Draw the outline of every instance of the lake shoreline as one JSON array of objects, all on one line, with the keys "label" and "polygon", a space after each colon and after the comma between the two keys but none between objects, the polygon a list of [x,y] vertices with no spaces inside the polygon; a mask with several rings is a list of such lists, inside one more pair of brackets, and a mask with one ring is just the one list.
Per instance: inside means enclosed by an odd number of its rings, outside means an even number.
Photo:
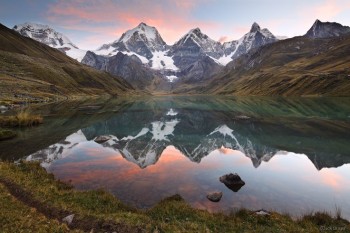
[{"label": "lake shoreline", "polygon": [[[27,208],[34,209],[33,217],[38,215],[50,222],[49,226],[66,231],[74,229],[78,232],[94,229],[94,231],[139,232],[167,232],[171,231],[184,232],[223,232],[248,231],[262,232],[269,231],[288,232],[292,231],[297,232],[305,231],[312,232],[330,228],[337,232],[342,232],[350,230],[350,222],[341,218],[341,210],[338,211],[337,216],[333,217],[327,213],[315,213],[308,215],[294,221],[290,216],[272,212],[267,215],[258,215],[254,211],[244,210],[229,214],[217,213],[210,213],[204,210],[195,209],[188,205],[181,196],[177,195],[164,199],[149,210],[141,210],[128,206],[121,202],[111,194],[102,190],[84,191],[78,191],[70,185],[57,180],[36,162],[21,162],[16,164],[4,162],[0,162],[0,195],[5,196],[11,200],[20,203],[21,208],[14,211]],[[1,225],[9,230],[18,230],[18,225],[25,222],[24,226],[28,229],[34,229],[39,226],[39,222],[26,223],[26,216],[17,216],[18,221],[11,221],[10,216],[5,213],[2,217],[6,222]],[[67,225],[62,216],[68,216],[74,214],[73,221]],[[11,206],[7,199],[2,198],[1,206]]]}]

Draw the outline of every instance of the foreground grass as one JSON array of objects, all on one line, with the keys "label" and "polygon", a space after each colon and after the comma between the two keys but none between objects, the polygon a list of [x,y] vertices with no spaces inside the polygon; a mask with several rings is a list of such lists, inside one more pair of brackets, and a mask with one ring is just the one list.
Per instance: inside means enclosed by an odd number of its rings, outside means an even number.
[{"label": "foreground grass", "polygon": [[[49,227],[51,232],[63,232],[68,230],[68,226],[60,223],[61,219],[51,212],[69,214],[73,213],[77,216],[74,220],[82,222],[87,219],[91,222],[99,222],[90,226],[95,232],[104,231],[106,225],[119,226],[124,229],[116,232],[318,232],[323,229],[333,229],[332,232],[350,232],[349,222],[340,218],[333,218],[325,213],[316,213],[295,221],[288,216],[274,213],[268,216],[259,216],[247,210],[243,210],[228,215],[222,214],[212,214],[202,210],[193,209],[178,195],[165,199],[149,210],[138,210],[125,205],[110,194],[101,190],[93,191],[77,191],[68,185],[54,179],[53,175],[49,174],[36,163],[24,163],[18,164],[0,163],[0,222],[0,232],[18,232],[22,229],[29,229],[34,232],[45,232]],[[7,190],[9,182],[17,189],[23,189],[20,201],[16,200],[14,193]],[[45,208],[51,208],[49,214],[45,212]],[[75,230],[85,230],[76,225]],[[88,222],[86,227],[90,227]],[[7,184],[5,189],[4,184]]]},{"label": "foreground grass", "polygon": [[43,117],[40,117],[42,116],[32,114],[28,108],[27,109],[19,111],[16,115],[12,116],[0,116],[0,126],[9,127],[22,127],[33,126],[38,125],[43,123]]},{"label": "foreground grass", "polygon": [[0,224],[0,228],[1,232],[50,232],[68,232],[69,228],[65,225],[56,220],[49,219],[42,214],[37,212],[35,208],[31,208],[25,205],[12,196],[8,191],[4,185],[0,184],[0,207],[1,211]]}]

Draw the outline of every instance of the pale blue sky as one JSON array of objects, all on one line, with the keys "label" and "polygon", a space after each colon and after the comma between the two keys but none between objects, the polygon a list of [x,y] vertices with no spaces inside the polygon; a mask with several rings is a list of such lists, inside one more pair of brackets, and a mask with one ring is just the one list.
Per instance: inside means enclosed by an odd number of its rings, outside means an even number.
[{"label": "pale blue sky", "polygon": [[113,41],[119,38],[123,32],[136,26],[141,22],[157,27],[164,40],[169,44],[173,43],[192,28],[199,27],[212,39],[223,41],[238,39],[248,31],[253,22],[259,23],[261,27],[267,28],[275,35],[290,37],[305,34],[317,18],[323,21],[335,21],[345,25],[350,25],[350,0],[344,0],[260,0],[124,0],[92,0],[88,1],[76,0],[1,0],[0,15],[0,22],[10,28],[19,23],[32,22],[47,24],[52,26],[57,30],[67,35],[75,44],[84,49],[93,49],[105,43]]}]

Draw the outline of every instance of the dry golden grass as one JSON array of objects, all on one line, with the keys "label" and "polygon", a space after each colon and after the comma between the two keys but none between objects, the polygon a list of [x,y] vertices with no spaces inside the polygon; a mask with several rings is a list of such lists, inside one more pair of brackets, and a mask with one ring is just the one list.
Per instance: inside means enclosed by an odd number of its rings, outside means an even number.
[{"label": "dry golden grass", "polygon": [[43,117],[41,116],[32,114],[30,110],[29,109],[25,109],[18,112],[16,115],[12,116],[4,116],[0,117],[0,126],[9,127],[20,127],[33,126],[38,125],[43,123]]}]

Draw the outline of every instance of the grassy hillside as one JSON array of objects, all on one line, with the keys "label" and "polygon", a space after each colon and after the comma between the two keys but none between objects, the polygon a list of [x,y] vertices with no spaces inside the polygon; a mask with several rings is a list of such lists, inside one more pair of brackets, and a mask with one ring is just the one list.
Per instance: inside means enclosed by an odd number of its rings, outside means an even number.
[{"label": "grassy hillside", "polygon": [[192,88],[188,87],[188,92],[196,92],[220,94],[251,95],[273,95],[296,96],[305,95],[346,96],[350,96],[350,36],[333,39],[311,39],[300,37],[284,40],[265,46],[257,50],[252,51],[227,65],[224,71],[214,78],[211,83],[201,87]]},{"label": "grassy hillside", "polygon": [[59,51],[29,38],[24,37],[0,24],[0,100],[5,101],[19,100],[36,101],[41,101],[46,99],[50,99],[72,97],[86,95],[121,95],[134,93],[134,89],[125,81],[118,77],[113,76],[105,72],[98,71],[87,66],[83,65]]}]

